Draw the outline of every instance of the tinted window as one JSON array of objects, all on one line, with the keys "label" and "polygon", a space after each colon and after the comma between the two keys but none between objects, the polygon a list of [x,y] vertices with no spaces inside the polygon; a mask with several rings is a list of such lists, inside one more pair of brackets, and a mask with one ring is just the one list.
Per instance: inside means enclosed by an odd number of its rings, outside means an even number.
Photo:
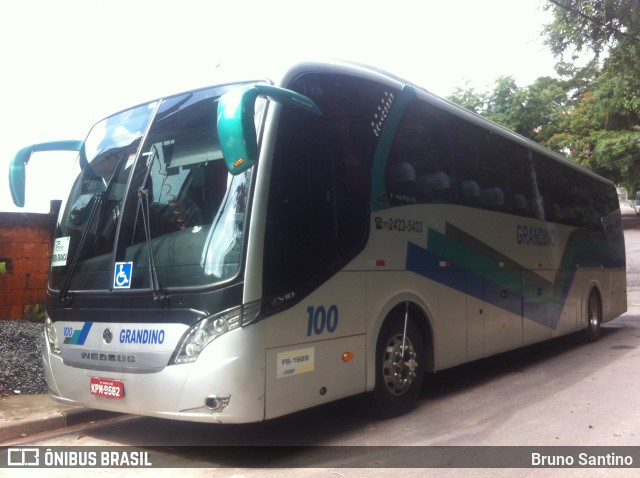
[{"label": "tinted window", "polygon": [[386,173],[386,182],[391,204],[397,204],[417,202],[450,202],[457,197],[453,156],[452,118],[445,113],[423,102],[414,102],[408,106],[396,134],[390,151]]},{"label": "tinted window", "polygon": [[458,177],[461,202],[484,208],[503,210],[511,205],[511,198],[507,196],[508,189],[506,171],[508,162],[506,145],[504,140],[496,134],[458,118],[456,128]]},{"label": "tinted window", "polygon": [[388,159],[385,175],[386,186],[391,205],[444,202],[505,212],[580,227],[602,230],[601,219],[617,209],[613,187],[557,160],[535,153],[520,144],[468,120],[457,117],[426,102],[416,101],[407,107],[394,138]]}]

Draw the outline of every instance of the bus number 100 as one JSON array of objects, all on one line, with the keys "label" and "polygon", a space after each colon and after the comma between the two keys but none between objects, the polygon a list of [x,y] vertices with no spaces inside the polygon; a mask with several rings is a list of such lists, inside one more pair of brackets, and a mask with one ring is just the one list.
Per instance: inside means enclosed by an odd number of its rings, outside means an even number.
[{"label": "bus number 100", "polygon": [[307,336],[322,334],[326,328],[327,332],[332,333],[336,330],[338,324],[339,316],[338,307],[335,305],[331,305],[327,311],[324,306],[315,307],[311,306],[307,308],[308,317]]}]

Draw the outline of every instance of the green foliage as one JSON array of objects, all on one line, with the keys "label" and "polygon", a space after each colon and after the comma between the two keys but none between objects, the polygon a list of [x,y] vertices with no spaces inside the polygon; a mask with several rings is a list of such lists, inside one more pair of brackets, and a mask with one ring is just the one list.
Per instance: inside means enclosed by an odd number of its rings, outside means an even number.
[{"label": "green foliage", "polygon": [[640,45],[632,43],[618,44],[612,51],[594,85],[594,93],[599,101],[604,112],[613,123],[606,126],[613,129],[620,128],[629,129],[640,122]]},{"label": "green foliage", "polygon": [[554,132],[554,125],[560,121],[567,101],[567,95],[562,83],[558,80],[547,77],[538,78],[532,85],[525,87],[519,87],[512,76],[504,76],[497,80],[493,91],[486,93],[479,93],[472,88],[463,89],[458,87],[448,99],[493,121],[515,131],[524,136],[539,141],[544,141]]},{"label": "green foliage", "polygon": [[636,191],[640,176],[640,126],[636,126],[630,130],[600,130],[592,132],[591,137],[593,144],[593,152],[589,160],[589,166],[598,172],[610,176],[614,176],[617,181],[629,185],[631,191]]},{"label": "green foliage", "polygon": [[545,27],[546,43],[559,59],[569,55],[571,59],[591,53],[594,59],[583,66],[577,66],[571,61],[561,61],[555,67],[560,79],[542,77],[528,87],[519,87],[511,76],[497,78],[493,91],[481,93],[469,88],[456,90],[449,99],[548,147],[587,167],[625,186],[631,191],[637,191],[640,179],[640,1],[618,0],[548,0],[546,8],[553,12],[553,21]]},{"label": "green foliage", "polygon": [[456,87],[453,92],[449,97],[449,100],[465,108],[478,114],[480,114],[484,111],[485,95],[477,92],[474,88],[467,86],[470,84],[467,82],[464,88],[460,87]]},{"label": "green foliage", "polygon": [[566,53],[571,53],[574,60],[577,53],[589,51],[599,56],[610,48],[623,42],[630,41],[640,30],[640,6],[636,0],[549,0],[544,8],[552,10],[553,22],[544,28],[547,44],[555,55],[560,57]]}]

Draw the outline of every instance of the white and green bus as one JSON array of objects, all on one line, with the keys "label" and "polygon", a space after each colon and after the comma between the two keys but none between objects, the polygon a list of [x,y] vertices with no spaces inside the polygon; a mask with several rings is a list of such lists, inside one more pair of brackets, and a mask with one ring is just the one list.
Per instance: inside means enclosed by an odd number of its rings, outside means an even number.
[{"label": "white and green bus", "polygon": [[60,211],[53,245],[47,303],[45,371],[50,394],[58,401],[99,409],[183,420],[228,423],[261,421],[367,391],[384,415],[393,416],[409,411],[418,399],[425,374],[580,330],[595,341],[603,324],[626,311],[625,249],[616,189],[612,183],[542,147],[431,94],[420,87],[376,69],[340,62],[297,63],[269,80],[245,80],[165,97],[119,112],[97,123],[84,140],[33,145],[18,152],[11,165],[11,186],[16,204],[24,202],[25,165],[33,151],[76,149],[81,171]]}]

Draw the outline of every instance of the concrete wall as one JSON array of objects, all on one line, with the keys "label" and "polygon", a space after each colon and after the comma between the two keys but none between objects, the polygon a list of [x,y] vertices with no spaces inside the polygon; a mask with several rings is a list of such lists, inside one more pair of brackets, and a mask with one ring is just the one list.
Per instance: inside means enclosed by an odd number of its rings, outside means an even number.
[{"label": "concrete wall", "polygon": [[0,212],[0,320],[37,319],[42,317],[46,297],[47,281],[51,251],[51,236],[50,232],[51,216],[47,214],[21,213],[12,213]]}]

